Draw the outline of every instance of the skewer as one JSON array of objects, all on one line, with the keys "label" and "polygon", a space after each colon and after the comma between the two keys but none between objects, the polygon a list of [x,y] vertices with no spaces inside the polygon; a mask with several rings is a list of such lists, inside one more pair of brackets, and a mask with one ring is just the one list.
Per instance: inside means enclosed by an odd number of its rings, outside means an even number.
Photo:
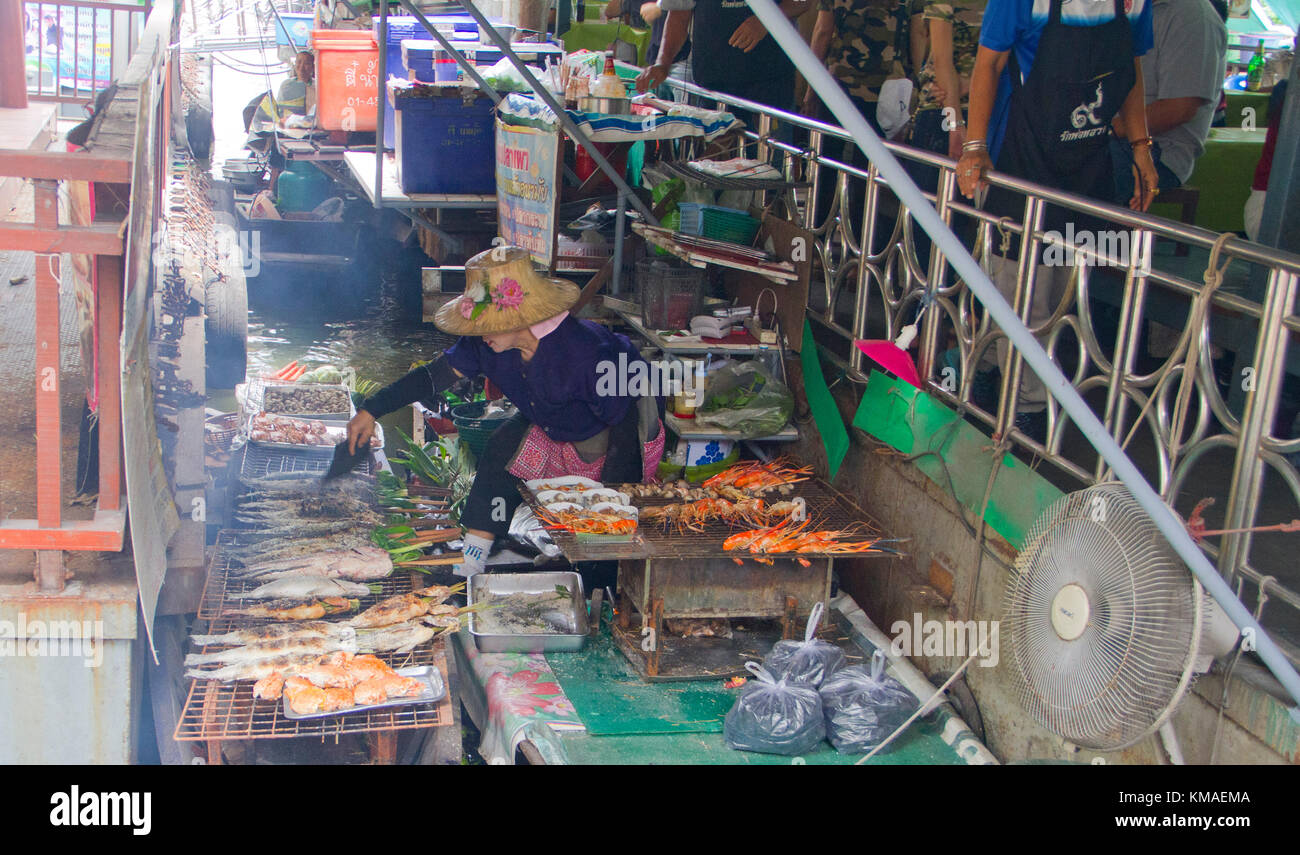
[{"label": "skewer", "polygon": [[460,552],[432,558],[399,562],[395,566],[399,567],[422,566],[429,566],[453,564],[458,564],[463,562],[463,556]]}]

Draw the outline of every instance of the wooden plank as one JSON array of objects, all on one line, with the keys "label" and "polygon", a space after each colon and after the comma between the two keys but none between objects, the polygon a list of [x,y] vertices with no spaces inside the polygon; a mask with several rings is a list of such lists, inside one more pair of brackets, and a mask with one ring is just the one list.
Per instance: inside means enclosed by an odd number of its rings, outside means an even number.
[{"label": "wooden plank", "polygon": [[0,549],[95,551],[119,551],[123,548],[126,517],[125,510],[112,511],[97,511],[93,520],[65,522],[59,528],[49,529],[40,527],[36,520],[19,520],[11,519],[0,522]]},{"label": "wooden plank", "polygon": [[0,149],[0,176],[13,176],[30,179],[69,180],[82,180],[121,184],[130,182],[131,164],[129,160],[112,157],[99,157],[87,153],[41,152],[13,149]]},{"label": "wooden plank", "polygon": [[96,309],[98,329],[97,354],[98,372],[99,509],[104,510],[118,510],[122,488],[122,446],[120,364],[120,343],[122,308],[122,258],[100,254],[95,260],[96,292]]},{"label": "wooden plank", "polygon": [[58,254],[65,252],[98,255],[123,255],[124,243],[119,224],[110,224],[76,227],[42,228],[32,224],[20,223],[11,223],[0,226],[0,250],[11,250]]}]

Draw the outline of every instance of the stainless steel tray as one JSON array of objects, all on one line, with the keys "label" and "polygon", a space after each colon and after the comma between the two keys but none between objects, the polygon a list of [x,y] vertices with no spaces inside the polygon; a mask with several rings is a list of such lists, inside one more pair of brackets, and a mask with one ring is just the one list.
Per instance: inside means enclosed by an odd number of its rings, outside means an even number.
[{"label": "stainless steel tray", "polygon": [[392,699],[380,704],[352,707],[347,709],[301,715],[292,711],[287,697],[282,698],[282,711],[285,717],[292,720],[304,720],[317,719],[385,709],[395,707],[419,704],[436,703],[442,700],[447,694],[446,684],[438,668],[432,665],[395,669],[396,673],[404,677],[414,677],[428,683],[428,690],[414,697]]},{"label": "stainless steel tray", "polygon": [[579,574],[572,572],[539,572],[512,574],[480,573],[471,577],[468,592],[468,605],[483,601],[486,594],[541,593],[554,591],[557,585],[564,585],[572,592],[576,634],[496,634],[479,631],[476,612],[470,612],[468,629],[479,650],[483,652],[572,652],[583,648],[588,634],[587,603]]},{"label": "stainless steel tray", "polygon": [[[341,420],[345,422],[351,419],[356,413],[355,406],[352,401],[351,394],[347,387],[341,384],[303,384],[276,382],[270,382],[262,384],[261,391],[263,408],[266,412],[287,417],[310,419],[325,421]],[[318,413],[285,412],[266,409],[266,393],[274,389],[325,389],[343,392],[348,405],[346,410]]]},{"label": "stainless steel tray", "polygon": [[[245,434],[249,442],[264,447],[284,450],[303,451],[332,455],[336,444],[346,437],[346,430],[339,434],[337,439],[329,444],[285,443],[257,440],[247,436],[247,428],[245,428]],[[382,451],[385,446],[385,439],[382,426],[376,421],[374,437],[371,448],[372,453]],[[340,423],[335,420],[317,419],[327,423],[328,428],[346,429],[346,423]],[[305,418],[298,416],[294,418]]]}]

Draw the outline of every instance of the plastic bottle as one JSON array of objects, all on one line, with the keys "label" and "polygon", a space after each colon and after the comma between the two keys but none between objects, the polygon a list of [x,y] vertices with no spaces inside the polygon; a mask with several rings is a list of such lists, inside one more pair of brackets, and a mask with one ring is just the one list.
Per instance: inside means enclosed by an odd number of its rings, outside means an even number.
[{"label": "plastic bottle", "polygon": [[1259,40],[1254,54],[1247,65],[1247,88],[1251,91],[1260,91],[1262,78],[1265,62],[1264,45],[1263,40]]},{"label": "plastic bottle", "polygon": [[601,75],[591,87],[591,96],[599,98],[627,98],[625,87],[615,71],[613,53],[606,53],[604,69]]}]

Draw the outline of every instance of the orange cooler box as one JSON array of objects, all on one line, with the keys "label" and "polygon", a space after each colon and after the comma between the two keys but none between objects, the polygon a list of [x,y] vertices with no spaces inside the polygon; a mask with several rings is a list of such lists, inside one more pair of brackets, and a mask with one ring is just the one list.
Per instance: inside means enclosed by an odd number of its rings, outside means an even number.
[{"label": "orange cooler box", "polygon": [[316,53],[317,125],[325,130],[375,131],[379,92],[378,46],[373,34],[367,30],[317,30],[312,31],[312,45]]}]

